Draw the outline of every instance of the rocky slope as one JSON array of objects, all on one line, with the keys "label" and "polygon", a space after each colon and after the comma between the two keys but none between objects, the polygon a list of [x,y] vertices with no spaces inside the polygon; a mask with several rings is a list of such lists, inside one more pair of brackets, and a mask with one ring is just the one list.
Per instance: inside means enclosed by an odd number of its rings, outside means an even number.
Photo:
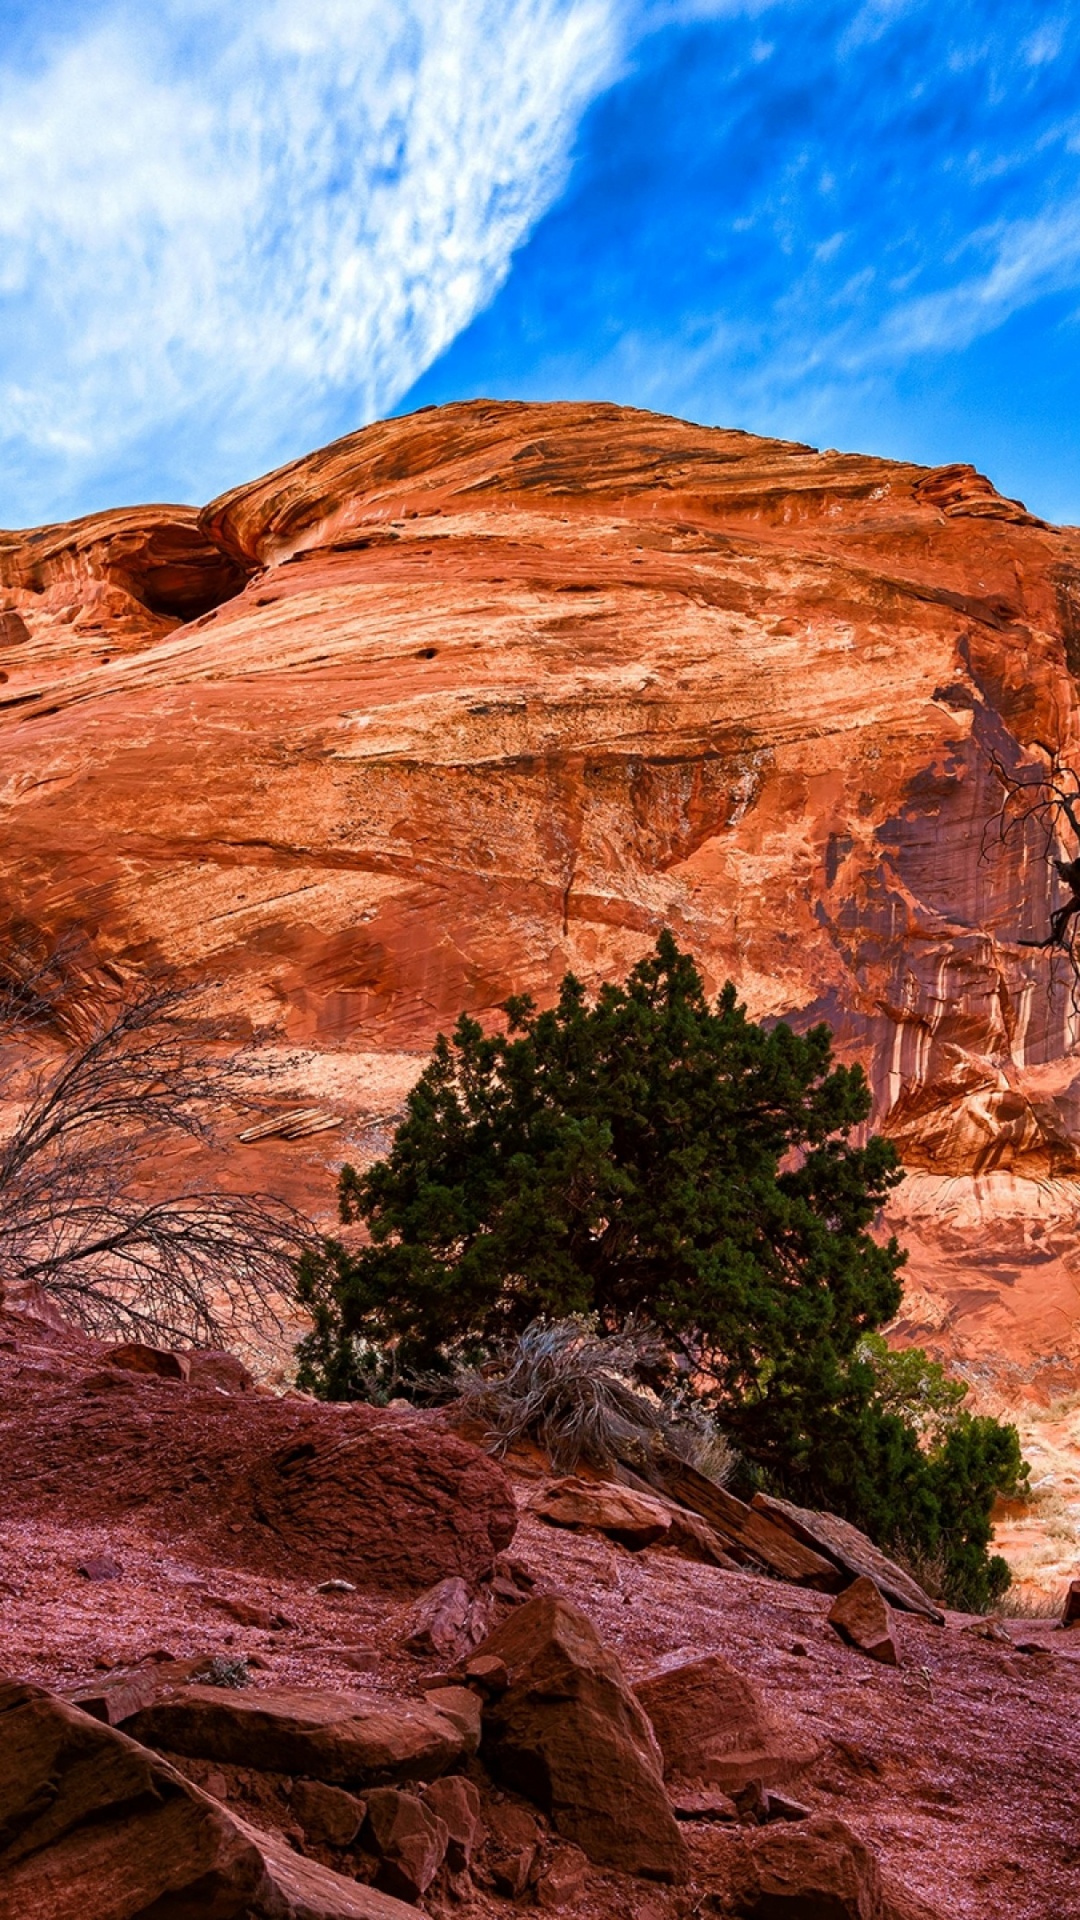
[{"label": "rocky slope", "polygon": [[1080,667],[1080,532],[1046,527],[969,468],[924,469],[719,431],[607,406],[472,403],[379,424],[195,512],[151,507],[0,538],[3,913],[8,923],[79,934],[96,962],[133,971],[157,961],[218,980],[220,1001],[278,1069],[282,1113],[309,1109],[326,1132],[238,1148],[254,1176],[322,1205],[336,1159],[376,1148],[436,1030],[465,1006],[487,1015],[512,987],[547,997],[568,965],[592,982],[625,970],[665,923],[699,956],[712,986],[732,976],[755,1014],[829,1019],[846,1054],[867,1061],[882,1122],[912,1170],[895,1210],[913,1252],[904,1330],[954,1354],[1011,1398],[1025,1385],[1047,1398],[1077,1380],[1080,1134],[1075,1011],[1044,957],[1017,943],[1044,934],[1055,896],[1037,838],[996,839],[997,761],[1015,769],[1046,742],[1077,746],[1075,673]]},{"label": "rocky slope", "polygon": [[[81,1335],[0,1310],[0,1425],[6,1474],[0,1524],[0,1907],[1,1920],[158,1920],[400,1920],[419,1909],[436,1920],[511,1920],[521,1912],[567,1912],[586,1920],[688,1920],[701,1913],[767,1920],[1058,1920],[1078,1907],[1075,1725],[1080,1686],[1080,1629],[887,1613],[891,1656],[830,1624],[870,1581],[831,1594],[687,1557],[668,1538],[623,1545],[581,1507],[572,1525],[549,1523],[553,1490],[535,1449],[499,1467],[460,1439],[454,1476],[448,1475],[446,1429],[409,1411],[326,1408],[253,1390],[242,1372],[133,1373]],[[282,1437],[296,1485],[324,1486],[323,1467],[378,1432],[342,1510],[316,1499],[300,1540],[265,1489],[282,1471]],[[486,1550],[455,1561],[451,1478],[468,1513],[468,1554],[487,1525]],[[417,1584],[433,1572],[451,1576],[417,1597]],[[239,1470],[226,1476],[227,1435]]]}]

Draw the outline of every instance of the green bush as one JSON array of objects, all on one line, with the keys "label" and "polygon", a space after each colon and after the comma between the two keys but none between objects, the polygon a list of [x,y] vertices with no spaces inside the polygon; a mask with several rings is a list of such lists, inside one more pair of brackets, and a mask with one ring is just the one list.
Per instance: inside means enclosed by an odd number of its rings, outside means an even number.
[{"label": "green bush", "polygon": [[[899,1308],[902,1253],[894,1238],[880,1245],[868,1230],[900,1175],[892,1145],[877,1137],[855,1144],[872,1104],[862,1069],[834,1066],[827,1027],[799,1035],[782,1023],[768,1031],[748,1019],[729,983],[711,1006],[696,968],[666,931],[623,986],[605,985],[592,1005],[572,974],[564,979],[556,1007],[541,1013],[523,996],[505,1003],[506,1030],[490,1034],[463,1015],[450,1041],[441,1035],[386,1157],[362,1174],[345,1166],[338,1185],[342,1221],[366,1225],[371,1243],[353,1252],[334,1239],[303,1261],[299,1285],[314,1325],[301,1350],[301,1382],[328,1397],[371,1397],[404,1368],[432,1369],[498,1347],[536,1321],[589,1313],[610,1334],[638,1315],[658,1328],[676,1364],[704,1383],[724,1432],[776,1485],[845,1513],[882,1539],[956,1540],[957,1566],[979,1554],[969,1508],[953,1509],[917,1426],[893,1406],[898,1392],[880,1352],[864,1344]],[[951,1455],[975,1506],[998,1459],[988,1441],[969,1440]]]}]

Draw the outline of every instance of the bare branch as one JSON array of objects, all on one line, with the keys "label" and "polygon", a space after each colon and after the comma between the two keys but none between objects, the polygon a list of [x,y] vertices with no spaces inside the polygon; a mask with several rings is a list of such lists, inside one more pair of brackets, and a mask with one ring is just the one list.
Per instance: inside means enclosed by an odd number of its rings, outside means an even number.
[{"label": "bare branch", "polygon": [[[268,1196],[223,1192],[193,1181],[162,1198],[162,1166],[170,1146],[187,1141],[210,1147],[220,1112],[261,1106],[245,1058],[227,1045],[222,1031],[199,1013],[200,992],[159,979],[105,996],[98,981],[83,999],[74,988],[68,954],[22,948],[0,970],[0,1075],[17,1094],[15,1122],[0,1143],[0,1282],[39,1287],[89,1332],[169,1343],[216,1345],[280,1330],[295,1298],[294,1265],[315,1231],[299,1213]],[[44,1032],[68,1039],[64,1055],[44,1064],[32,1054]],[[69,1010],[63,1022],[54,1017],[58,1004]]]},{"label": "bare branch", "polygon": [[[1051,912],[1048,932],[1041,939],[1018,938],[1017,945],[1064,957],[1071,976],[1071,999],[1074,1010],[1080,1015],[1080,774],[1064,760],[1062,747],[1039,742],[1038,749],[1046,756],[1046,768],[1010,770],[991,746],[988,751],[991,768],[1002,789],[1002,802],[997,814],[983,827],[982,856],[986,858],[988,833],[1002,847],[1013,833],[1036,825],[1042,837],[1042,857],[1067,890],[1067,898]],[[1054,972],[1052,963],[1049,986],[1053,994]],[[1074,844],[1070,853],[1065,845],[1070,835]],[[1062,857],[1057,848],[1065,849],[1069,857]]]}]

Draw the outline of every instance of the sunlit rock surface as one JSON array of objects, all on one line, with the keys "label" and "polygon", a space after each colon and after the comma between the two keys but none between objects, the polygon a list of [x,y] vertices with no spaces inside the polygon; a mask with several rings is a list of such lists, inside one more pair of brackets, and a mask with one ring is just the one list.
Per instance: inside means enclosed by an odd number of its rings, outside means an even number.
[{"label": "sunlit rock surface", "polygon": [[712,988],[733,976],[754,1015],[829,1020],[844,1056],[866,1061],[882,1123],[913,1173],[891,1211],[912,1250],[903,1332],[968,1361],[981,1379],[1052,1395],[1077,1379],[1080,1254],[1080,1024],[1061,968],[1019,941],[1044,936],[1056,897],[1038,832],[997,834],[1001,766],[1034,768],[1047,742],[1078,748],[1074,671],[1080,668],[1080,532],[1043,525],[966,466],[932,470],[713,430],[615,407],[473,403],[379,424],[194,512],[154,506],[0,539],[3,911],[9,921],[86,935],[98,960],[132,971],[160,961],[217,980],[220,1003],[278,1067],[282,1112],[310,1110],[341,1125],[238,1147],[262,1179],[321,1206],[337,1159],[376,1150],[436,1031],[465,1006],[486,1017],[512,988],[548,998],[568,965],[590,982],[624,973],[666,923],[698,955]]}]

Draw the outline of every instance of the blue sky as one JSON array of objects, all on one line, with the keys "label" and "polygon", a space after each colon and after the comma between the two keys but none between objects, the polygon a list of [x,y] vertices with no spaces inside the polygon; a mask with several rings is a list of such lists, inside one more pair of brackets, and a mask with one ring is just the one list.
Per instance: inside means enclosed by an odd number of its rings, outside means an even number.
[{"label": "blue sky", "polygon": [[934,0],[426,0],[107,0],[0,0],[0,524],[21,525],[140,498],[200,499],[383,413],[477,394],[609,398],[720,424],[934,463],[969,458],[1047,517],[1080,523],[1080,1]]}]

